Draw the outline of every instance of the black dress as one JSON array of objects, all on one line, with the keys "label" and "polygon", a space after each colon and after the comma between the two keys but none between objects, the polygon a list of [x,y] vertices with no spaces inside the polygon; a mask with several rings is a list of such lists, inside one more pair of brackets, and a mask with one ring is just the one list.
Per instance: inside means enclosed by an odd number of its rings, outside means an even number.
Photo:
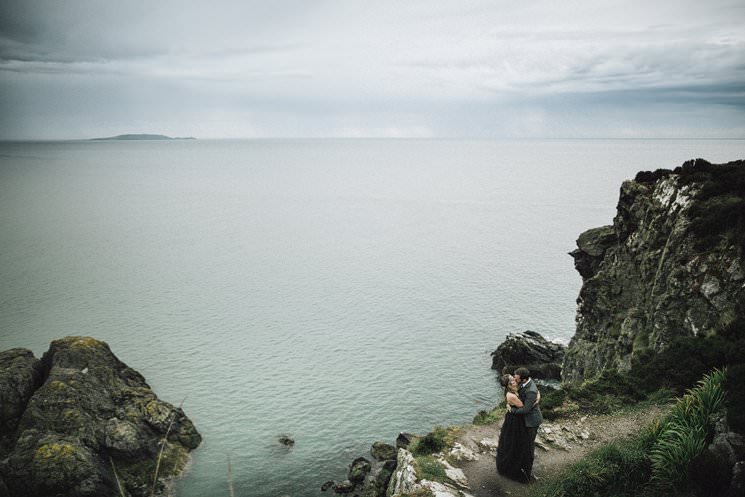
[{"label": "black dress", "polygon": [[530,451],[530,441],[523,414],[515,414],[508,412],[501,429],[499,438],[496,462],[498,472],[503,475],[509,478],[520,482],[527,483],[529,479],[529,474],[525,468],[528,468],[531,456]]}]

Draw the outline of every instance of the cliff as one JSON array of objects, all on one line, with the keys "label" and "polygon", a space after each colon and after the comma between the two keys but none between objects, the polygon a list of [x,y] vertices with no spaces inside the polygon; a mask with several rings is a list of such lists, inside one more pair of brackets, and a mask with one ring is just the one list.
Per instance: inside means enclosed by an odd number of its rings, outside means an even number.
[{"label": "cliff", "polygon": [[658,353],[666,349],[675,337],[715,335],[744,315],[745,305],[745,264],[743,260],[743,234],[745,230],[745,164],[741,161],[716,166],[697,158],[676,169],[639,173],[635,180],[622,183],[614,224],[588,230],[579,236],[576,250],[570,253],[583,280],[577,303],[576,332],[567,349],[562,368],[562,381],[573,382],[594,377],[606,369],[628,371],[635,356],[650,352]]},{"label": "cliff", "polygon": [[168,481],[181,472],[188,461],[188,453],[200,444],[202,438],[182,410],[158,399],[141,375],[116,358],[106,343],[87,337],[67,337],[53,342],[40,361],[27,349],[13,349],[0,353],[0,496],[84,496],[111,497],[159,496],[168,493]]}]

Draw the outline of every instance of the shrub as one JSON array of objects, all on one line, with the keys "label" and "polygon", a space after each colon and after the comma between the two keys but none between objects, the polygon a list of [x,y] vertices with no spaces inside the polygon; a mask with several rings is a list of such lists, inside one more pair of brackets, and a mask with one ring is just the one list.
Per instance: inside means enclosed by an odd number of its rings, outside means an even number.
[{"label": "shrub", "polygon": [[614,411],[626,405],[634,404],[645,398],[645,394],[639,382],[632,379],[629,375],[613,370],[606,370],[598,377],[579,384],[566,384],[562,389],[546,392],[542,391],[540,404],[542,413],[546,419],[550,420],[554,419],[567,411],[579,410],[585,413],[606,414]]},{"label": "shrub", "polygon": [[635,380],[639,388],[649,394],[661,388],[671,389],[678,395],[682,394],[707,372],[731,363],[730,358],[738,362],[744,360],[745,356],[739,358],[733,357],[732,350],[737,349],[738,345],[730,338],[722,335],[716,335],[708,337],[701,336],[691,337],[675,337],[666,349],[658,353],[647,351],[633,356],[630,374]]},{"label": "shrub", "polygon": [[485,410],[480,410],[474,418],[472,422],[475,425],[487,425],[496,423],[503,419],[505,411],[505,409],[496,408],[489,411]]},{"label": "shrub", "polygon": [[699,381],[697,386],[686,393],[677,403],[670,414],[662,423],[655,443],[650,453],[650,459],[652,463],[652,481],[658,488],[669,490],[683,486],[688,480],[688,469],[690,464],[702,453],[713,430],[712,415],[723,410],[725,398],[724,383],[726,376],[726,370],[715,370]]},{"label": "shrub", "polygon": [[723,241],[738,244],[745,249],[745,161],[737,161],[719,165],[713,165],[701,159],[689,161],[673,171],[680,175],[681,184],[699,183],[701,187],[695,197],[689,211],[691,222],[688,229],[695,237],[698,248],[702,250],[712,247]]},{"label": "shrub", "polygon": [[434,430],[415,442],[411,448],[411,452],[416,456],[427,455],[442,451],[448,447],[453,443],[455,436],[455,432],[444,427],[438,426]]}]

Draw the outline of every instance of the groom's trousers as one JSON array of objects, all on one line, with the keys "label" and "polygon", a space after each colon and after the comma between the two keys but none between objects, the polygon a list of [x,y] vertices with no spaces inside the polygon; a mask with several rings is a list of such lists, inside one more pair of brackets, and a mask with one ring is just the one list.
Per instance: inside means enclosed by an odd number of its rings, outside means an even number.
[{"label": "groom's trousers", "polygon": [[532,468],[534,459],[535,447],[535,440],[537,435],[538,427],[528,427],[527,430],[529,437],[529,449],[530,457],[528,461],[527,468],[525,468],[528,478],[532,473]]}]

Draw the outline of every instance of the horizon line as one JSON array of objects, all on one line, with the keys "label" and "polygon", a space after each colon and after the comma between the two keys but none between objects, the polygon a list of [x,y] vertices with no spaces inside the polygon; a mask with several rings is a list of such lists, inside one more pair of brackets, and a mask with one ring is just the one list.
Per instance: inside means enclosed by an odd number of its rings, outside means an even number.
[{"label": "horizon line", "polygon": [[19,143],[84,142],[155,142],[159,141],[168,142],[174,141],[179,142],[210,141],[262,141],[303,140],[307,141],[320,140],[401,140],[424,141],[492,141],[543,140],[638,140],[661,141],[690,140],[716,140],[720,141],[729,140],[738,141],[745,140],[745,137],[708,137],[694,136],[672,137],[620,137],[616,136],[596,137],[490,137],[455,136],[430,137],[412,136],[391,137],[379,136],[320,136],[316,137],[300,136],[254,137],[216,137],[202,138],[191,136],[187,139],[180,137],[173,137],[169,139],[162,139],[122,140],[102,138],[0,138],[0,143]]}]

